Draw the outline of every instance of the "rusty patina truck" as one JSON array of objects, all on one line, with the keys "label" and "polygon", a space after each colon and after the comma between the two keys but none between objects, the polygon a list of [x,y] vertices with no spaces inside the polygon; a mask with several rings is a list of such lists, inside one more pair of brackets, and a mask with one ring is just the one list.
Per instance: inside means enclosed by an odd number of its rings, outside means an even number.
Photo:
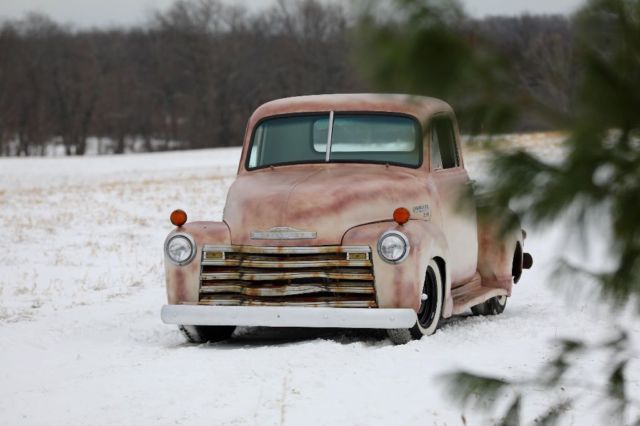
[{"label": "rusty patina truck", "polygon": [[190,342],[217,341],[229,338],[237,326],[357,328],[386,329],[395,344],[435,333],[441,319],[470,310],[476,314],[501,314],[514,284],[533,260],[524,250],[525,233],[518,225],[500,233],[491,221],[478,221],[470,179],[464,166],[455,114],[447,103],[432,98],[398,95],[349,94],[294,97],[269,102],[257,108],[248,122],[237,176],[228,193],[222,222],[187,222],[186,212],[177,209],[170,217],[176,227],[168,236],[164,245],[168,302],[160,314],[165,323],[178,325]]}]

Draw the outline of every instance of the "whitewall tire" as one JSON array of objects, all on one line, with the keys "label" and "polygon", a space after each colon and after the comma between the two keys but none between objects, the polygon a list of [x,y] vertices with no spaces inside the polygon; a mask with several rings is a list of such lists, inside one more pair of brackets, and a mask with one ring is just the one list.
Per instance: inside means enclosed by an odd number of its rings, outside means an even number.
[{"label": "whitewall tire", "polygon": [[444,295],[444,288],[441,271],[435,260],[431,260],[427,268],[421,294],[421,302],[420,307],[417,313],[417,323],[410,329],[394,329],[388,330],[388,334],[393,343],[398,344],[404,344],[412,340],[416,340],[435,333],[438,327],[441,318]]}]

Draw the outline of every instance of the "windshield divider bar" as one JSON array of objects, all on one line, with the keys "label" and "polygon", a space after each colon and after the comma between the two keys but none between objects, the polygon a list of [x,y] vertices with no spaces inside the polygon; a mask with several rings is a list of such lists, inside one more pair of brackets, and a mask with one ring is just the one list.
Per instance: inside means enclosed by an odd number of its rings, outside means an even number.
[{"label": "windshield divider bar", "polygon": [[330,162],[330,158],[332,142],[334,118],[334,111],[330,111],[328,129],[328,134],[327,138],[326,151],[325,162]]}]

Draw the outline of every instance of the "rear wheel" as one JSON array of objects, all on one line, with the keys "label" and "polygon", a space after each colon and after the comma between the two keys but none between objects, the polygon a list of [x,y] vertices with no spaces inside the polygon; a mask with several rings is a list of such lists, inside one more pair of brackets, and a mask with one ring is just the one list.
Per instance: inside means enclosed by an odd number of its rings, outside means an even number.
[{"label": "rear wheel", "polygon": [[417,313],[417,322],[411,329],[392,329],[388,330],[388,335],[394,344],[404,344],[417,339],[434,334],[438,326],[442,311],[443,299],[443,289],[442,276],[436,262],[432,260],[428,265],[421,295],[421,302],[420,307]]},{"label": "rear wheel", "polygon": [[229,339],[233,333],[236,327],[234,326],[204,326],[182,325],[179,328],[183,334],[190,343],[196,343],[217,342]]},{"label": "rear wheel", "polygon": [[481,304],[471,307],[471,309],[474,315],[497,315],[503,313],[506,306],[507,300],[507,296],[497,296],[487,300]]}]

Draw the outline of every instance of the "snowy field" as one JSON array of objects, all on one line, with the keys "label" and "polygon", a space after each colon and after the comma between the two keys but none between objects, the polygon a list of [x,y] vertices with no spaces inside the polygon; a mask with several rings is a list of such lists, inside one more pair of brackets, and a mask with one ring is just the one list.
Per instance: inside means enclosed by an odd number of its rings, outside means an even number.
[{"label": "snowy field", "polygon": [[[243,329],[231,342],[207,345],[187,345],[177,330],[160,322],[159,311],[165,299],[161,244],[171,228],[167,217],[173,208],[185,208],[191,219],[220,220],[227,190],[235,173],[239,149],[224,149],[171,153],[143,154],[115,157],[28,159],[0,159],[0,326],[0,425],[203,424],[259,425],[284,424],[405,424],[450,425],[475,424],[496,420],[450,402],[439,376],[457,368],[517,379],[532,374],[554,355],[556,337],[577,336],[599,339],[621,324],[631,330],[636,347],[640,352],[640,320],[624,314],[615,315],[597,307],[596,297],[574,297],[565,289],[551,287],[549,276],[558,253],[584,255],[567,243],[561,225],[544,230],[530,229],[526,249],[533,253],[535,264],[517,286],[504,314],[493,318],[464,316],[446,322],[434,336],[396,348],[380,333],[356,331]],[[588,398],[568,414],[566,424],[600,424],[596,390],[581,390]],[[531,392],[524,407],[524,417],[530,421],[573,389]],[[545,156],[558,152],[554,136],[511,138]],[[581,370],[574,374],[589,383],[603,380],[596,372],[611,361],[596,357],[579,360]],[[626,392],[640,400],[640,362],[637,358],[628,368],[631,381]],[[482,152],[470,149],[466,158],[472,177],[482,175]]]}]

